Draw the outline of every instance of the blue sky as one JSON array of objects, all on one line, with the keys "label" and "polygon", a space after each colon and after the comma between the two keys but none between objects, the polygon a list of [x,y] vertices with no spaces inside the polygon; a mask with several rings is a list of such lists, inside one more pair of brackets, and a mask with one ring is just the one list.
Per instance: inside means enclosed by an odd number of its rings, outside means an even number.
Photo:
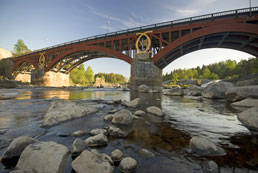
[{"label": "blue sky", "polygon": [[[181,0],[179,1],[167,0],[79,0],[0,0],[0,47],[13,51],[13,46],[19,39],[23,39],[26,45],[32,50],[39,49],[48,46],[95,35],[102,34],[107,32],[107,21],[109,21],[109,32],[150,24],[204,14],[240,8],[244,8],[249,6],[249,0]],[[240,60],[242,58],[247,58],[252,56],[238,51],[222,49],[208,49],[194,52],[184,56],[173,62],[164,69],[163,73],[169,72],[173,69],[180,68],[187,68],[199,66],[223,60],[230,59]],[[95,73],[100,72],[110,72],[119,73],[129,77],[130,73],[130,65],[122,61],[113,59],[102,58],[100,59],[92,60],[85,63],[86,68],[90,65]],[[252,6],[258,6],[258,0],[252,0]]]}]

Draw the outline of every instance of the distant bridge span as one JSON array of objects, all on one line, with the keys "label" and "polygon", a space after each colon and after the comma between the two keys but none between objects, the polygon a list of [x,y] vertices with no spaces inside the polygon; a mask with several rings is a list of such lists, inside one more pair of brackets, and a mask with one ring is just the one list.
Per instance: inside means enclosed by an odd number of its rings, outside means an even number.
[{"label": "distant bridge span", "polygon": [[118,31],[86,38],[73,41],[57,45],[34,51],[28,54],[17,57],[11,59],[13,63],[13,72],[17,73],[21,71],[28,70],[32,67],[37,70],[41,65],[45,72],[50,71],[69,73],[73,68],[86,61],[97,58],[104,57],[108,57],[120,59],[130,64],[136,52],[136,48],[135,44],[138,37],[136,33],[142,33],[148,31],[152,31],[152,33],[147,33],[151,40],[150,56],[155,65],[161,69],[165,68],[169,64],[176,59],[188,53],[198,50],[208,48],[228,48],[243,51],[258,57],[258,7],[247,8],[227,11],[177,20]]}]

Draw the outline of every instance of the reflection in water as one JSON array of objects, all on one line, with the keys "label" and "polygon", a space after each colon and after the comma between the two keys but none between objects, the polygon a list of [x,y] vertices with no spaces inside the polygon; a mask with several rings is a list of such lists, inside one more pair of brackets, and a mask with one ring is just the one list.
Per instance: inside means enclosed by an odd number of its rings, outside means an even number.
[{"label": "reflection in water", "polygon": [[93,99],[94,97],[94,92],[70,92],[69,97],[70,100],[73,100],[77,99],[81,100],[86,99]]},{"label": "reflection in water", "polygon": [[136,98],[140,98],[140,106],[139,108],[143,110],[145,110],[147,107],[154,106],[161,108],[161,93],[140,93],[136,91],[132,92],[130,92],[130,99],[132,100]]}]

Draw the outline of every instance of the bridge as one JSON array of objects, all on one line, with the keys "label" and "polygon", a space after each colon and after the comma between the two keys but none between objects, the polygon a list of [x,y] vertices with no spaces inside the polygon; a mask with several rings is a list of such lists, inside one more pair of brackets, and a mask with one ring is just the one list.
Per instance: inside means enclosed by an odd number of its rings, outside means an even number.
[{"label": "bridge", "polygon": [[184,55],[197,50],[209,48],[227,48],[242,51],[258,57],[258,7],[253,7],[249,8],[238,9],[198,16],[144,26],[104,34],[81,39],[68,42],[45,48],[34,51],[28,54],[17,57],[11,59],[13,66],[13,75],[17,75],[24,72],[31,73],[32,81],[39,78],[46,78],[46,73],[67,75],[77,66],[89,60],[104,57],[116,58],[132,65],[142,63],[144,67],[148,63],[148,68],[154,68],[147,72],[142,72],[143,67],[137,67],[134,65],[131,69],[131,78],[137,82],[130,82],[136,85],[142,82],[142,78],[146,77],[155,78],[156,81],[150,82],[150,85],[161,85],[161,75],[162,69],[176,59]]}]

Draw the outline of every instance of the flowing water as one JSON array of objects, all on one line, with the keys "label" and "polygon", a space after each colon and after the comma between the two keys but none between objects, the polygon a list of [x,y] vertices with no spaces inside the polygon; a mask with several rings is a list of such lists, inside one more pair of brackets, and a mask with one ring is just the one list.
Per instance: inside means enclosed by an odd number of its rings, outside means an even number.
[{"label": "flowing water", "polygon": [[[161,118],[149,115],[134,121],[134,125],[132,133],[126,139],[118,139],[109,137],[109,143],[107,147],[98,148],[98,152],[109,154],[116,148],[122,150],[125,155],[135,158],[138,162],[138,166],[135,172],[161,172],[202,172],[202,165],[208,160],[213,160],[218,164],[220,172],[258,172],[258,138],[248,130],[238,121],[236,116],[237,110],[233,109],[225,100],[207,100],[199,101],[193,100],[189,97],[173,97],[155,93],[151,94],[145,94],[131,93],[127,91],[122,91],[118,89],[94,89],[38,88],[30,88],[26,89],[0,89],[0,156],[14,138],[24,135],[34,137],[40,141],[53,141],[65,145],[71,150],[72,144],[75,138],[71,136],[61,138],[60,134],[70,134],[75,131],[82,129],[86,131],[96,128],[102,128],[107,126],[111,123],[104,122],[103,118],[110,110],[123,108],[122,104],[108,104],[108,101],[120,99],[124,101],[128,101],[139,96],[141,100],[139,109],[145,110],[149,106],[160,106],[165,114],[165,118]],[[41,124],[52,97],[57,97],[62,99],[86,102],[89,105],[98,109],[97,113],[57,125],[52,127],[42,128]],[[200,157],[193,155],[188,152],[189,140],[194,136],[202,136],[208,138],[224,149],[228,154],[224,156],[208,157]],[[156,157],[147,159],[138,154],[138,150],[145,148],[155,153]],[[70,156],[65,169],[66,172],[72,172],[71,164],[72,160]],[[13,169],[0,164],[0,170],[7,171]],[[115,172],[119,172],[118,167],[115,167]],[[81,138],[85,139],[90,136],[87,135]],[[132,112],[137,109],[131,109]]]}]

